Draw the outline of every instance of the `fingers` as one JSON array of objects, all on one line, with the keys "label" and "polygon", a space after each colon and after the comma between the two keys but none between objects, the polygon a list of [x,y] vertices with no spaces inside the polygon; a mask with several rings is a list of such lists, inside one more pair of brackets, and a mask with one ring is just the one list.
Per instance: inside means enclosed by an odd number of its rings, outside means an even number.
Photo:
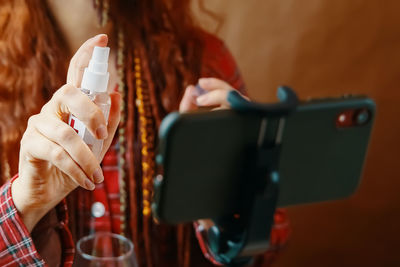
[{"label": "fingers", "polygon": [[[231,106],[227,100],[228,95],[231,90],[236,90],[230,86],[227,82],[214,78],[200,78],[199,83],[200,87],[209,92],[196,98],[196,102],[198,106],[215,106],[218,108],[228,108]],[[248,99],[247,97],[244,98]]]},{"label": "fingers", "polygon": [[102,159],[111,144],[116,130],[119,124],[120,120],[120,109],[122,98],[121,100],[121,95],[118,93],[112,93],[110,94],[111,102],[110,113],[107,126],[108,128],[108,135],[107,139],[104,140],[101,157]]},{"label": "fingers", "polygon": [[199,79],[199,85],[204,89],[208,91],[210,91],[217,90],[217,89],[226,91],[233,90],[233,88],[227,83],[226,82],[216,78],[203,78]]},{"label": "fingers", "polygon": [[44,137],[58,145],[67,153],[68,153],[72,160],[77,163],[80,168],[85,172],[86,176],[96,183],[101,183],[104,179],[101,168],[97,160],[89,148],[70,126],[64,123],[54,116],[48,116],[41,114],[30,117],[28,125],[33,128]]},{"label": "fingers", "polygon": [[179,110],[181,112],[186,112],[197,109],[196,100],[195,87],[192,85],[191,85],[186,88],[186,89],[183,97],[180,103]]},{"label": "fingers", "polygon": [[199,80],[199,84],[202,89],[209,93],[198,96],[196,89],[193,85],[188,86],[180,103],[179,112],[185,112],[195,110],[200,106],[216,107],[227,108],[230,106],[227,100],[227,96],[230,90],[234,90],[229,84],[221,80],[214,78],[203,78]]},{"label": "fingers", "polygon": [[80,87],[84,70],[88,66],[92,53],[95,46],[99,46],[103,47],[107,45],[108,41],[108,38],[106,34],[100,34],[88,40],[80,47],[72,58],[68,70],[67,79],[67,83],[74,86],[78,88]]},{"label": "fingers", "polygon": [[217,89],[212,91],[208,93],[198,97],[196,101],[199,106],[211,106],[228,107],[230,106],[227,100],[227,95],[230,90]]},{"label": "fingers", "polygon": [[25,133],[21,141],[21,154],[27,155],[31,158],[47,161],[53,165],[66,175],[71,178],[71,179],[75,185],[79,185],[88,190],[93,190],[95,186],[89,177],[85,173],[78,165],[62,147],[46,138],[36,131],[34,130],[30,130]]},{"label": "fingers", "polygon": [[198,97],[197,97],[196,101],[197,105],[202,106],[210,106],[229,107],[229,104],[227,100],[227,96],[230,90],[234,90],[229,84],[221,80],[214,78],[199,78],[199,85],[205,90],[209,92]]},{"label": "fingers", "polygon": [[[92,135],[99,139],[105,139],[108,135],[105,118],[100,108],[95,105],[87,96],[74,86],[70,85],[64,85],[54,94],[52,99],[42,108],[42,112],[49,113],[53,115],[59,116],[61,114],[72,114],[85,124],[88,129]],[[65,123],[65,117],[64,120]]]}]

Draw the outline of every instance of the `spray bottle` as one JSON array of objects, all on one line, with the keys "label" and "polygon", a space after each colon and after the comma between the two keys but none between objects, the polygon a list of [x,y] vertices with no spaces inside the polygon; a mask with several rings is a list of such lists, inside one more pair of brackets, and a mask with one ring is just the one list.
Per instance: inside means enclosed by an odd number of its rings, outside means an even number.
[{"label": "spray bottle", "polygon": [[[99,47],[95,46],[93,52],[92,57],[87,68],[85,68],[81,84],[81,91],[87,95],[102,111],[107,122],[108,119],[111,103],[107,90],[109,78],[108,65],[108,60],[110,49],[109,47]],[[98,139],[91,134],[84,124],[73,115],[71,113],[68,123],[77,133],[91,149],[97,159],[99,160],[103,145],[103,140]]]}]

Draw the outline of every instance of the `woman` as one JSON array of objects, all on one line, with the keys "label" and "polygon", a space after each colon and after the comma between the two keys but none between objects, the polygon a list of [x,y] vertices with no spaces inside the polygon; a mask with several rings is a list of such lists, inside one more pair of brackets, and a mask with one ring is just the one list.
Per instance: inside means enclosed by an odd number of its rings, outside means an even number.
[{"label": "woman", "polygon": [[[206,260],[198,256],[199,249],[192,241],[192,226],[182,225],[175,228],[156,224],[152,221],[150,206],[154,168],[154,151],[158,126],[165,115],[174,110],[187,111],[196,109],[198,105],[227,107],[226,94],[231,89],[243,90],[243,83],[232,57],[220,41],[196,27],[189,15],[189,0],[139,0],[135,1],[83,0],[64,1],[60,0],[7,0],[0,3],[0,115],[1,177],[4,184],[1,189],[0,224],[0,265],[71,265],[73,258],[73,245],[77,239],[93,231],[103,230],[123,234],[133,240],[140,266],[207,266]],[[82,77],[82,70],[88,63],[93,46],[111,46],[109,91],[112,101],[110,117],[107,124],[98,108],[78,90]],[[85,144],[65,122],[71,112],[81,120],[97,138],[104,140],[102,167]],[[193,84],[198,82],[210,93],[196,99]],[[98,216],[93,216],[99,206],[106,211]],[[20,174],[9,180],[14,173]]]}]

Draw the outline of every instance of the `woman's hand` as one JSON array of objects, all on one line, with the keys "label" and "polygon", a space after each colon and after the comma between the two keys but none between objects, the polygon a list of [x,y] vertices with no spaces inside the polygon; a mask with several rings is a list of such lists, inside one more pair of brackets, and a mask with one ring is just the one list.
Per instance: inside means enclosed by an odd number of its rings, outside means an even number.
[{"label": "woman's hand", "polygon": [[208,92],[199,96],[197,94],[195,86],[189,85],[186,89],[183,97],[181,101],[179,111],[182,112],[192,111],[197,109],[200,107],[207,107],[219,109],[222,108],[230,108],[227,98],[229,91],[236,90],[229,85],[229,84],[224,81],[214,78],[201,78],[198,82],[201,88],[202,88]]},{"label": "woman's hand", "polygon": [[77,88],[80,84],[84,69],[88,64],[94,46],[107,46],[108,39],[106,35],[99,35],[83,43],[72,59],[69,66],[67,84],[61,87],[53,96],[50,101],[43,106],[40,113],[29,118],[28,125],[21,141],[19,165],[19,177],[12,183],[12,196],[16,207],[21,214],[23,221],[30,232],[35,225],[49,210],[55,206],[72,191],[79,186],[92,191],[97,183],[103,182],[104,178],[99,163],[89,148],[72,128],[67,124],[69,115],[73,114],[86,125],[88,129],[97,139],[104,139],[102,156],[107,151],[119,122],[119,112],[120,98],[119,94],[111,94],[111,109],[108,123],[106,122],[101,110],[84,94]]},{"label": "woman's hand", "polygon": [[[209,107],[215,109],[227,109],[231,107],[227,100],[228,94],[231,90],[236,90],[230,86],[227,82],[214,78],[201,78],[198,82],[201,88],[209,92],[198,96],[195,86],[189,85],[186,89],[183,97],[180,104],[179,111],[182,112],[186,112],[195,110],[201,107]],[[197,220],[197,223],[201,225],[206,231],[213,226],[214,222],[209,219]],[[245,95],[244,98],[248,99]]]}]

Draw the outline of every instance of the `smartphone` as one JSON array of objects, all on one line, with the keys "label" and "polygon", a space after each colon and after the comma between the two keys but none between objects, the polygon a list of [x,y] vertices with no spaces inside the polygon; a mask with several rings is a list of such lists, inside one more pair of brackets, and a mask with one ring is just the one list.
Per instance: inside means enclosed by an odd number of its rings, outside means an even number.
[{"label": "smartphone", "polygon": [[375,112],[375,104],[371,99],[364,97],[348,97],[302,102],[292,114],[285,118],[262,116],[252,113],[246,113],[229,110],[180,114],[172,113],[163,120],[159,133],[159,150],[156,158],[160,173],[154,180],[154,189],[153,212],[160,221],[171,223],[179,223],[208,218],[218,218],[233,212],[241,205],[243,194],[243,187],[249,183],[249,159],[265,137],[273,137],[267,142],[279,144],[280,152],[277,159],[280,185],[279,191],[278,206],[283,206],[324,201],[347,197],[355,191],[359,183],[367,150]]},{"label": "smartphone", "polygon": [[278,206],[284,206],[325,201],[348,197],[355,192],[359,184],[367,151],[375,113],[375,104],[371,99],[360,97],[347,97],[347,98],[316,100],[302,103],[294,113],[288,117],[286,123],[282,138],[281,156],[279,161],[280,187]]}]

